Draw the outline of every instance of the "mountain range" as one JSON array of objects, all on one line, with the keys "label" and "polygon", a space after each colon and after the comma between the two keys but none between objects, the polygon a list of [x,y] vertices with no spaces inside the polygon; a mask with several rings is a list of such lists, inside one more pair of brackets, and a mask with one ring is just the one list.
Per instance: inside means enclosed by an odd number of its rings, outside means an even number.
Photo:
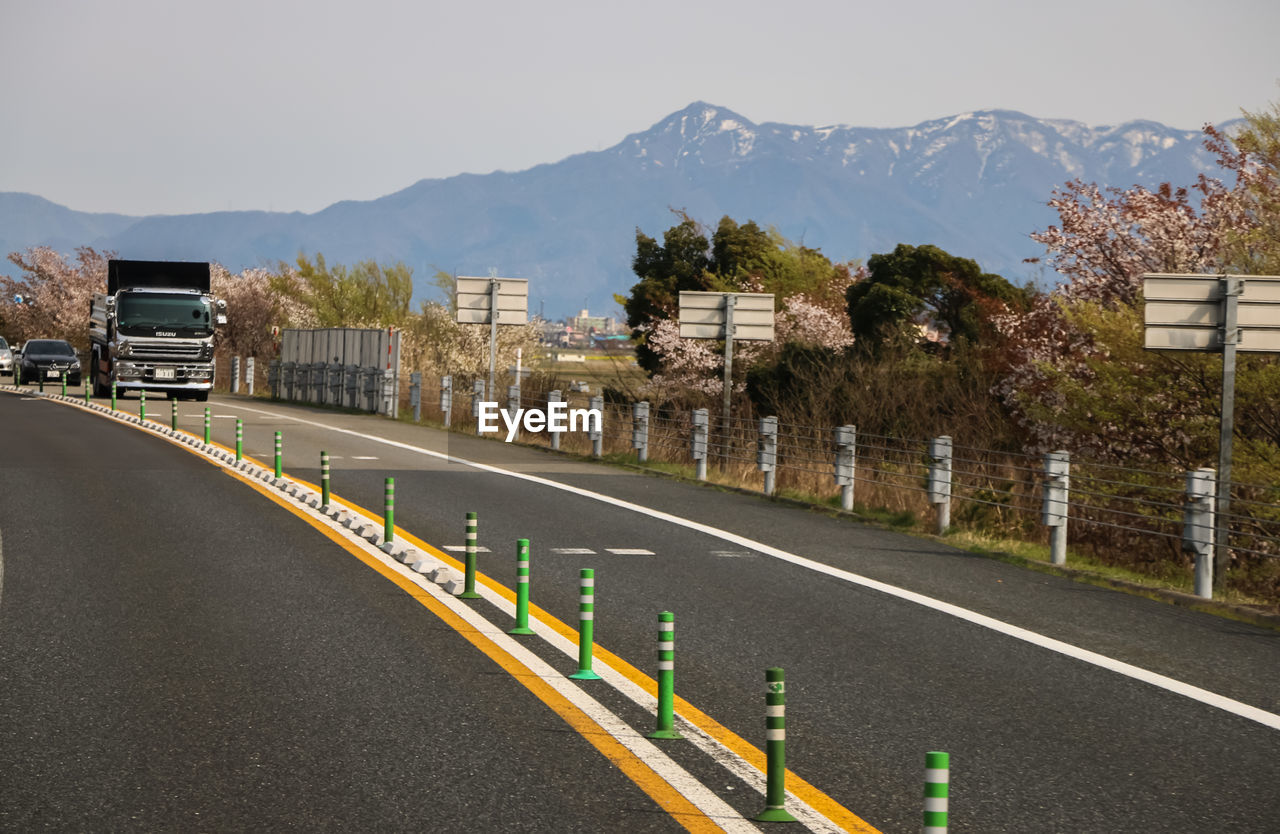
[{"label": "mountain range", "polygon": [[293,260],[299,252],[323,253],[329,263],[402,261],[412,267],[423,297],[437,268],[463,275],[498,275],[530,279],[530,309],[553,318],[585,307],[604,312],[616,309],[611,294],[625,293],[636,280],[630,269],[637,228],[658,239],[682,211],[713,228],[722,215],[777,228],[787,238],[821,250],[833,260],[863,259],[901,243],[937,245],[1019,283],[1028,279],[1049,287],[1057,278],[1023,261],[1044,253],[1027,235],[1057,220],[1046,204],[1053,188],[1074,177],[1108,186],[1192,184],[1198,175],[1218,170],[1198,130],[1180,130],[1147,120],[1100,127],[1000,110],[966,113],[903,128],[821,127],[752,122],[726,108],[697,101],[613,146],[520,171],[426,179],[376,200],[338,202],[316,213],[244,211],[140,217],[75,211],[29,194],[0,191],[0,253],[44,244],[66,253],[83,244],[138,259],[215,260],[232,269]]}]

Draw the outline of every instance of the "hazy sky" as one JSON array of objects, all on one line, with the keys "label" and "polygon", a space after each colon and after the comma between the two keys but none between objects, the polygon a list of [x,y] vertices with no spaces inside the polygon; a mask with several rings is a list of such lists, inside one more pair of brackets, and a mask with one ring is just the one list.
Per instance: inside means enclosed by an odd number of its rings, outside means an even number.
[{"label": "hazy sky", "polygon": [[1144,117],[1191,130],[1280,100],[1280,3],[1275,0],[1074,0],[1070,2],[921,0],[899,3],[855,0],[579,2],[575,0],[452,2],[213,0],[0,0],[0,191],[32,192],[75,209],[140,214],[252,209],[315,211],[341,199],[373,199],[426,178],[524,168],[612,145],[698,99],[727,107],[756,122],[901,126],[975,109],[996,108],[1104,125]]}]

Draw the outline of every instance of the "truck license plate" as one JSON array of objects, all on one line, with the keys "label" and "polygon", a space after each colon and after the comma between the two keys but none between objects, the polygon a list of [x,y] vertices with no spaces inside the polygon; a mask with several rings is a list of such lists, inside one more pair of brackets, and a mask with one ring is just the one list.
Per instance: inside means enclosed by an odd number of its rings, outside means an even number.
[{"label": "truck license plate", "polygon": [[171,380],[175,378],[175,371],[171,368],[157,368],[155,371],[155,377],[157,380],[166,379]]}]

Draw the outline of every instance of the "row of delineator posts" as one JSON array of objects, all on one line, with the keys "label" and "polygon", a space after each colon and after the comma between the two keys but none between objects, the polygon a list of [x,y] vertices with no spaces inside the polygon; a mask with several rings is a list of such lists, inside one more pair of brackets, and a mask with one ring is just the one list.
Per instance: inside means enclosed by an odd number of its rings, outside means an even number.
[{"label": "row of delineator posts", "polygon": [[[775,667],[765,672],[766,772],[765,808],[753,818],[759,821],[783,822],[796,820],[786,809],[785,766],[785,670]],[[658,615],[657,646],[657,704],[655,728],[647,737],[663,740],[682,739],[682,734],[676,729],[674,707],[675,667],[674,613],[665,611]],[[949,758],[946,752],[927,752],[923,822],[926,834],[945,834],[947,827],[949,783]],[[578,669],[568,677],[578,680],[599,680],[601,676],[593,670],[595,570],[580,569],[579,586]],[[522,538],[516,541],[516,593],[515,626],[507,632],[516,636],[536,634],[529,624],[530,586],[530,540]],[[463,590],[456,595],[464,600],[482,598],[476,590],[478,542],[478,521],[476,512],[466,513],[464,579]],[[395,538],[394,507],[395,499],[394,478],[386,477],[384,487],[384,524],[382,550],[390,552]],[[328,511],[331,500],[331,463],[327,452],[320,452],[321,485],[321,511]],[[274,430],[274,477],[283,478],[283,432]],[[243,420],[237,417],[235,432],[235,461],[243,459]],[[206,445],[211,443],[211,408],[203,408],[203,440]],[[177,431],[178,418],[176,400],[171,407],[171,429]],[[140,397],[139,419],[146,421],[145,390]],[[111,408],[116,411],[117,389],[112,384]],[[91,400],[87,389],[84,400]]]}]

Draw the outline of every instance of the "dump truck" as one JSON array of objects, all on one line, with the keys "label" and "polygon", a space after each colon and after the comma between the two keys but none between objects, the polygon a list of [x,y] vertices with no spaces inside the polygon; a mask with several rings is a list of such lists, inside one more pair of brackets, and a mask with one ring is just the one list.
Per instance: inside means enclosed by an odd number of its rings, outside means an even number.
[{"label": "dump truck", "polygon": [[183,262],[112,260],[108,262],[107,292],[94,294],[90,310],[90,360],[87,377],[96,397],[108,394],[114,382],[117,389],[165,393],[172,399],[207,400],[214,378],[214,327],[226,324],[226,303],[211,296],[211,270],[208,262]]}]

